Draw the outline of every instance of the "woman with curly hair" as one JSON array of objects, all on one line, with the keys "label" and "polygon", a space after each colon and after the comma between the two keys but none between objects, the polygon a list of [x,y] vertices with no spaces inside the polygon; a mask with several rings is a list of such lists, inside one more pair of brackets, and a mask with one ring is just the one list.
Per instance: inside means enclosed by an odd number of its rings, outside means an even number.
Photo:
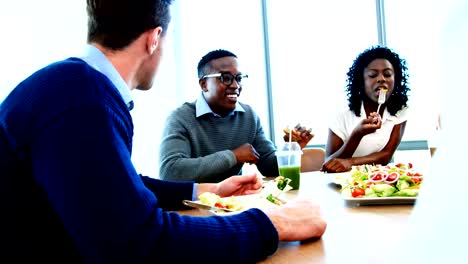
[{"label": "woman with curly hair", "polygon": [[[347,74],[347,84],[346,89],[349,109],[339,114],[335,121],[330,125],[326,151],[326,160],[321,171],[332,172],[340,172],[349,171],[353,165],[370,164],[385,164],[389,163],[403,136],[407,119],[408,81],[406,61],[388,47],[376,46],[365,50],[355,59]],[[384,101],[379,101],[379,94],[386,91]]]}]

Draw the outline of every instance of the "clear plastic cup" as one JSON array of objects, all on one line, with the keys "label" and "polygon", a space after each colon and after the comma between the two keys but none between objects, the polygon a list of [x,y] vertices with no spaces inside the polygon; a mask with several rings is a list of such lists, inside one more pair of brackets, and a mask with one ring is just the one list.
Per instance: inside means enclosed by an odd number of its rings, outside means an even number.
[{"label": "clear plastic cup", "polygon": [[302,151],[299,144],[296,142],[286,142],[277,149],[276,154],[280,176],[291,179],[290,185],[295,190],[299,189],[300,183],[301,159]]}]

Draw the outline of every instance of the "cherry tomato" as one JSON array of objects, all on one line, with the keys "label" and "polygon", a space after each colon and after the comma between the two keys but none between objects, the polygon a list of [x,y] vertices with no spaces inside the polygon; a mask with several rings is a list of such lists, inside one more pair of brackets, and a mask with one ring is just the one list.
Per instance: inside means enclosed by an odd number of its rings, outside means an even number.
[{"label": "cherry tomato", "polygon": [[227,208],[227,206],[224,206],[220,203],[215,203],[215,205],[213,206],[220,208]]},{"label": "cherry tomato", "polygon": [[389,174],[386,180],[387,181],[391,182],[395,180],[398,176],[399,174],[396,172],[391,172],[393,173]]},{"label": "cherry tomato", "polygon": [[370,178],[371,180],[376,181],[381,181],[383,179],[384,175],[381,173],[376,173],[370,176]]},{"label": "cherry tomato", "polygon": [[416,177],[412,178],[412,179],[415,184],[419,184],[421,181],[421,177]]},{"label": "cherry tomato", "polygon": [[408,166],[410,169],[414,167],[413,166],[412,163],[408,163]]},{"label": "cherry tomato", "polygon": [[351,193],[353,197],[358,197],[364,195],[365,195],[365,190],[362,188],[354,188]]}]

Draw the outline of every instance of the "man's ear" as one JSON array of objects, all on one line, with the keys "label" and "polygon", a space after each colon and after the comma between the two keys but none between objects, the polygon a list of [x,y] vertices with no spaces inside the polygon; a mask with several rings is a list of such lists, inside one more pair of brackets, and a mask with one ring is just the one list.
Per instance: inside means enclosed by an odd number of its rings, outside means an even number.
[{"label": "man's ear", "polygon": [[160,43],[162,35],[162,29],[161,27],[157,27],[157,28],[150,30],[149,29],[147,41],[146,45],[147,51],[151,56],[157,48]]},{"label": "man's ear", "polygon": [[203,79],[199,79],[199,84],[202,90],[202,91],[206,92],[208,90],[207,87],[206,82],[206,78],[201,78]]}]

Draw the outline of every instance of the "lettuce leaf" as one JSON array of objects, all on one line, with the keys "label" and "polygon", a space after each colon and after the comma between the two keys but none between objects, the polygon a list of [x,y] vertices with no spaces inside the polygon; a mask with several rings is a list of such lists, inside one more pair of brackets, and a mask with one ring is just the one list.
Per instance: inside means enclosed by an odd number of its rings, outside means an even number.
[{"label": "lettuce leaf", "polygon": [[391,185],[384,183],[380,183],[382,184],[377,184],[373,185],[370,187],[375,194],[379,197],[386,197],[390,196],[394,193],[395,193],[397,189]]},{"label": "lettuce leaf", "polygon": [[419,191],[419,189],[415,188],[407,188],[396,192],[393,194],[391,195],[393,196],[397,196],[412,197],[416,197],[418,195]]},{"label": "lettuce leaf", "polygon": [[399,190],[403,190],[408,188],[412,185],[411,184],[409,181],[402,179],[404,180],[400,179],[399,179],[396,184],[396,188]]}]

